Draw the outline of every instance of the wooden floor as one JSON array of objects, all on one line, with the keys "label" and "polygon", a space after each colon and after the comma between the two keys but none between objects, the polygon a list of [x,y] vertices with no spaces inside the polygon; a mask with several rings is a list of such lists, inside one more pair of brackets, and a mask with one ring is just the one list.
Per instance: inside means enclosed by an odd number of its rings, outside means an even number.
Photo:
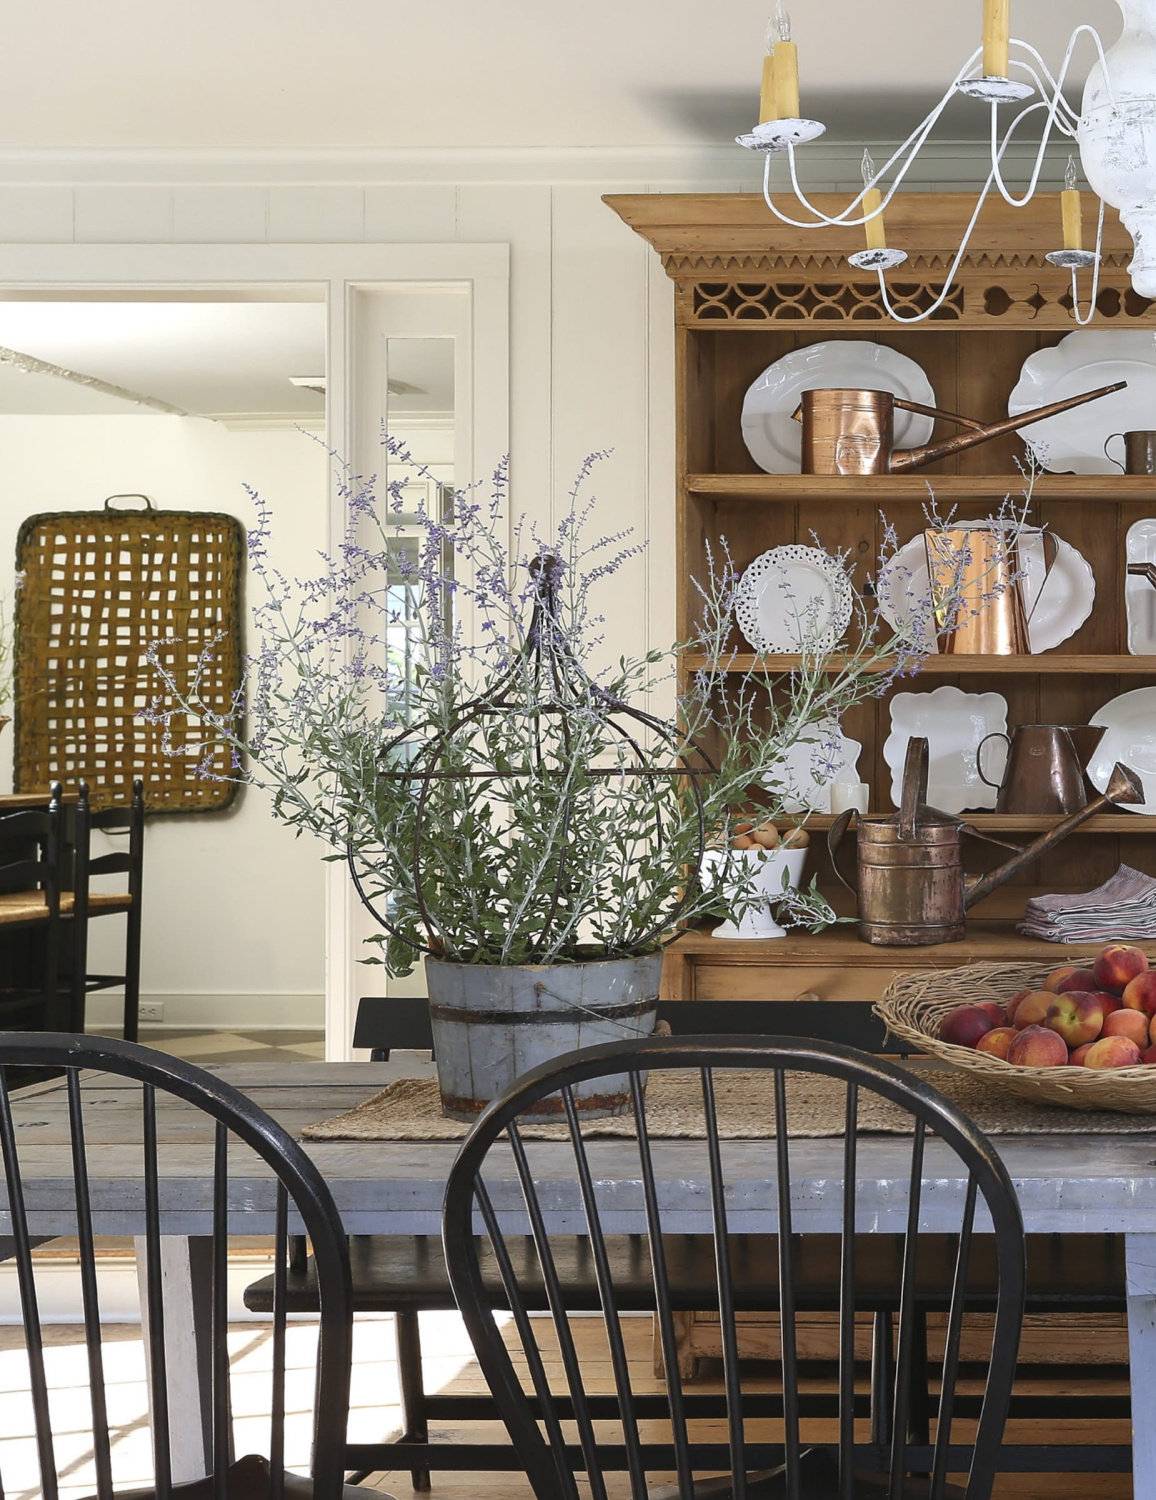
[{"label": "wooden floor", "polygon": [[[107,1367],[113,1387],[114,1464],[118,1489],[146,1482],[150,1466],[143,1364],[139,1328],[115,1324],[107,1329]],[[390,1317],[358,1319],[350,1431],[353,1440],[378,1441],[397,1433],[400,1416],[394,1336]],[[80,1500],[94,1492],[90,1447],[75,1394],[84,1382],[82,1329],[63,1324],[49,1330],[49,1384],[63,1390],[56,1436],[64,1470],[61,1500]],[[35,1468],[21,1330],[0,1326],[0,1468],[7,1500],[36,1500]],[[270,1352],[267,1326],[240,1322],[230,1332],[237,1452],[263,1448]],[[422,1315],[427,1389],[480,1393],[484,1387],[459,1318],[447,1313]],[[1127,1475],[1008,1476],[997,1486],[997,1496],[1030,1500],[1126,1500],[1133,1492]],[[509,1472],[464,1475],[434,1471],[430,1500],[533,1500],[526,1481]],[[1052,1431],[1044,1423],[1012,1424],[1009,1442],[1128,1442],[1127,1423],[1068,1422]],[[593,1319],[575,1319],[576,1340],[591,1389],[612,1390],[601,1325]],[[636,1389],[654,1390],[649,1319],[627,1319],[624,1328]],[[311,1380],[300,1378],[290,1386],[300,1394],[302,1410],[290,1419],[290,1462],[296,1467],[307,1453]],[[305,1373],[312,1368],[314,1332],[307,1324],[290,1326],[290,1369]],[[463,1438],[502,1441],[497,1427],[474,1423],[472,1428],[443,1426],[436,1431],[439,1443]],[[408,1472],[373,1475],[369,1484],[402,1500],[413,1496]],[[774,1389],[773,1367],[751,1364],[747,1372],[753,1388]],[[721,1389],[721,1370],[708,1364],[697,1390]],[[804,1438],[827,1440],[830,1424],[814,1423],[804,1428]],[[612,1500],[627,1496],[624,1479],[609,1486]],[[775,1440],[772,1423],[750,1433]],[[703,1424],[698,1433],[719,1432],[719,1424]],[[1098,1385],[1104,1393],[1121,1389],[1118,1382]],[[1060,1389],[1038,1381],[1022,1389]]]}]

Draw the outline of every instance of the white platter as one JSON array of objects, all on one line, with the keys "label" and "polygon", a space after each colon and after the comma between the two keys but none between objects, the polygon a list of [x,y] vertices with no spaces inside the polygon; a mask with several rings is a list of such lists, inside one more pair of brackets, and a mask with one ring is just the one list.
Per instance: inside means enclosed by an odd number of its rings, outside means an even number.
[{"label": "white platter", "polygon": [[[838,340],[816,344],[791,352],[767,368],[749,387],[744,400],[741,422],[744,441],[754,461],[767,473],[799,473],[801,466],[801,425],[792,418],[804,390],[829,388],[882,389],[922,405],[935,406],[935,393],[922,368],[915,361],[893,349],[870,341]],[[899,410],[895,414],[895,445],[903,449],[929,443],[935,425],[931,418]]]},{"label": "white platter", "polygon": [[827,719],[810,726],[763,778],[763,784],[772,794],[781,797],[783,812],[812,811],[828,814],[831,810],[830,786],[836,782],[859,781],[857,762],[862,749],[861,743],[845,737],[837,720]]},{"label": "white platter", "polygon": [[1022,429],[1022,434],[1042,466],[1050,471],[1083,474],[1118,474],[1120,469],[1107,458],[1103,446],[1112,433],[1156,428],[1156,339],[1150,331],[1124,330],[1076,331],[1066,336],[1058,345],[1035,352],[1024,363],[1019,381],[1009,399],[1008,410],[1011,417],[1124,379],[1129,388]]},{"label": "white platter", "polygon": [[735,594],[735,618],[741,633],[755,651],[775,653],[833,650],[843,636],[851,616],[853,600],[851,581],[839,560],[819,548],[790,545],[764,552],[745,569]]},{"label": "white platter", "polygon": [[[1156,589],[1145,577],[1125,575],[1125,597],[1128,627],[1128,648],[1130,653],[1141,655],[1156,654]],[[1128,563],[1141,562],[1156,562],[1156,519],[1148,518],[1136,522],[1129,528],[1126,540],[1126,558]]]},{"label": "white platter", "polygon": [[1156,814],[1156,687],[1142,687],[1123,694],[1111,700],[1093,714],[1088,723],[1098,726],[1106,726],[1106,730],[1087,768],[1089,779],[1101,793],[1106,789],[1113,766],[1119,762],[1136,772],[1144,785],[1145,799],[1144,804],[1120,804],[1120,809],[1141,814]]},{"label": "white platter", "polygon": [[[1058,536],[1057,558],[1049,574],[1045,574],[1044,544],[1038,531],[1024,536],[1021,547],[1030,647],[1034,654],[1052,650],[1076,632],[1090,616],[1095,600],[1095,578],[1090,565],[1078,550]],[[924,541],[922,533],[897,551],[880,570],[877,587],[880,614],[893,628],[933,654],[938,650],[931,607],[930,586]],[[1156,600],[1156,590],[1144,585]],[[955,524],[966,526],[975,522],[961,521]]]},{"label": "white platter", "polygon": [[999,791],[980,779],[977,763],[978,746],[987,734],[1007,732],[1007,701],[998,693],[970,694],[948,684],[926,693],[896,693],[890,704],[892,730],[884,745],[884,758],[892,773],[891,794],[895,807],[900,805],[903,767],[909,738],[923,736],[929,740],[929,779],[927,801],[932,806],[947,813],[960,813],[966,809],[993,808]]}]

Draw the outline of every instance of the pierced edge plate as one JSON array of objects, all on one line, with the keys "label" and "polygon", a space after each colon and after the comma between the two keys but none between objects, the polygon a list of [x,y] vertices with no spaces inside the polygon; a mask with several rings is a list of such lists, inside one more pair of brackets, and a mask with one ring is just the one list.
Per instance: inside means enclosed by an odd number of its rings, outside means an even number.
[{"label": "pierced edge plate", "polygon": [[[1140,687],[1118,695],[1106,703],[1090,717],[1089,724],[1106,728],[1107,732],[1101,740],[1087,767],[1087,774],[1093,785],[1102,793],[1106,788],[1114,765],[1118,760],[1139,775],[1147,798],[1143,804],[1119,804],[1117,809],[1144,815],[1156,815],[1156,687]],[[1120,750],[1112,748],[1112,734],[1117,727],[1124,728],[1128,722],[1127,718],[1122,719],[1118,710],[1125,705],[1147,715],[1150,723],[1147,735],[1150,764],[1147,768],[1135,765]]]},{"label": "pierced edge plate", "polygon": [[[1060,550],[1051,574],[1040,584],[1029,607],[1028,631],[1032,655],[1055,649],[1079,630],[1092,613],[1096,595],[1095,575],[1088,561],[1073,545],[1056,535]],[[906,630],[917,645],[935,655],[939,646],[931,624],[930,589],[923,539],[921,533],[897,551],[880,570],[877,581],[879,612],[898,634]],[[1043,592],[1059,568],[1067,569],[1073,587],[1067,602],[1057,597],[1054,589],[1046,600]],[[1030,590],[1043,570],[1043,550],[1032,545],[1024,561]],[[1041,618],[1040,600],[1061,612],[1057,620],[1049,622],[1046,611]],[[1063,606],[1071,600],[1074,591],[1076,605],[1071,615],[1063,615]],[[961,527],[974,523],[959,521]],[[1150,590],[1156,600],[1156,590]]]},{"label": "pierced edge plate", "polygon": [[[788,544],[762,553],[743,573],[735,595],[735,618],[742,635],[756,652],[783,653],[833,651],[850,622],[853,604],[852,585],[845,569],[837,559],[819,548]],[[778,586],[781,581],[787,607],[782,610],[782,637],[771,637],[764,633],[761,615],[762,600],[767,588]],[[820,574],[830,589],[826,620],[821,619],[825,591],[814,592],[814,574]],[[816,611],[812,638],[804,639],[807,611]],[[803,580],[802,591],[793,584],[792,573]],[[791,634],[792,615],[796,630]]]},{"label": "pierced edge plate", "polygon": [[[928,693],[897,693],[890,703],[892,729],[883,746],[884,759],[892,773],[891,795],[894,806],[900,806],[903,765],[909,739],[920,734],[929,740],[930,769],[927,801],[931,806],[954,815],[969,809],[993,808],[999,791],[981,781],[976,760],[977,747],[986,734],[1007,731],[1008,703],[1000,693],[969,694],[951,685],[944,685]],[[953,780],[944,781],[944,761],[953,769],[958,764],[958,774]],[[926,721],[926,711],[931,708],[941,723],[929,725]],[[906,725],[902,719],[910,707],[914,721]],[[955,744],[943,740],[954,734]]]},{"label": "pierced edge plate", "polygon": [[[883,389],[928,407],[937,404],[934,390],[923,368],[914,360],[891,347],[870,341],[831,340],[792,351],[770,365],[749,385],[744,397],[740,424],[744,442],[754,461],[766,473],[799,473],[801,466],[801,426],[791,418],[803,390],[846,386]],[[904,448],[925,445],[932,437],[934,421],[919,414],[897,411],[895,435],[896,446]]]}]

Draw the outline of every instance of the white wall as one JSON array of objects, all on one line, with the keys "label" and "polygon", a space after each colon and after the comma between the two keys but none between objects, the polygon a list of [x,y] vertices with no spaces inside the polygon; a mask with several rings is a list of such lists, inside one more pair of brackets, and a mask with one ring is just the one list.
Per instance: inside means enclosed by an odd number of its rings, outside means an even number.
[{"label": "white wall", "polygon": [[[148,820],[141,998],[163,1002],[165,1025],[321,1026],[324,988],[323,873],[318,846],[273,822],[262,794],[244,790],[232,808],[220,814],[158,817]],[[0,416],[0,557],[13,558],[18,524],[33,512],[99,508],[110,493],[140,491],[162,509],[223,510],[250,526],[256,517],[244,484],[258,488],[273,510],[278,562],[290,573],[316,572],[315,555],[326,539],[326,456],[322,443],[295,430],[230,430],[216,422],[172,416]],[[118,972],[123,964],[123,920],[111,918],[93,925],[92,971]],[[97,995],[90,1001],[90,1018],[95,1024],[118,1015],[119,1001]],[[11,741],[2,756],[6,785],[11,781]],[[11,588],[11,575],[0,572],[0,587]]]},{"label": "white wall", "polygon": [[[541,520],[558,517],[581,459],[593,449],[615,449],[595,478],[606,531],[630,527],[650,545],[604,593],[610,647],[629,653],[668,643],[674,630],[673,295],[657,257],[600,200],[604,192],[758,190],[759,163],[735,146],[715,151],[403,152],[372,161],[331,155],[163,159],[146,153],[69,158],[0,158],[0,286],[4,243],[503,242],[511,246],[511,440],[515,507]],[[255,798],[237,816],[245,835],[229,844],[245,877],[244,910],[182,910],[191,897],[188,869],[204,868],[232,830],[209,819],[157,830],[150,851],[147,989],[198,995],[203,1015],[214,1015],[215,995],[233,1024],[254,1023],[275,1002],[232,998],[261,981],[297,995],[310,992],[320,970],[320,884],[312,852],[263,827]],[[927,155],[909,185],[947,189],[976,181],[977,147],[949,145]],[[860,146],[825,143],[808,151],[809,183],[816,189],[857,186]],[[42,453],[34,488],[4,497],[5,507],[37,508],[64,488]],[[151,483],[119,468],[106,486],[85,475],[83,493],[137,487],[171,493],[172,471]],[[290,542],[304,550],[313,534],[313,514],[299,507]],[[289,478],[274,461],[277,443],[267,439],[273,485]],[[230,461],[230,474],[251,477],[257,463]],[[189,503],[208,504],[206,493],[186,486]]]}]

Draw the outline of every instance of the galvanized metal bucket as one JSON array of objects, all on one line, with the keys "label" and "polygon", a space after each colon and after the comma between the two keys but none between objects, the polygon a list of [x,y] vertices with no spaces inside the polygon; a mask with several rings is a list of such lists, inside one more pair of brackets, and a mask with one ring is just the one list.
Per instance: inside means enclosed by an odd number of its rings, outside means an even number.
[{"label": "galvanized metal bucket", "polygon": [[[581,1047],[650,1034],[654,1031],[663,955],[658,954],[544,966],[469,965],[425,958],[433,1037],[443,1113],[451,1118],[472,1119],[526,1071]],[[628,1077],[624,1073],[577,1086],[576,1107],[586,1117],[619,1115],[630,1106]],[[533,1118],[550,1118],[563,1114],[562,1099],[557,1096],[544,1101]]]}]

